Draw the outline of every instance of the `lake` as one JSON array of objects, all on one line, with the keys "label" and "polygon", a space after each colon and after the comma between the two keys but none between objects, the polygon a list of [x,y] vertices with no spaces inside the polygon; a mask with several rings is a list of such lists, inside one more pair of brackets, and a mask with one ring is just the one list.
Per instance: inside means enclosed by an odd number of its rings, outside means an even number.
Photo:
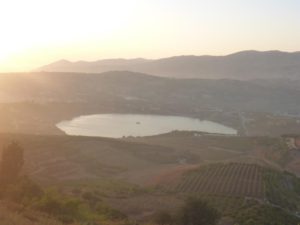
[{"label": "lake", "polygon": [[124,136],[148,136],[166,133],[177,130],[182,131],[195,131],[221,134],[236,135],[237,131],[230,127],[225,126],[221,124],[209,121],[186,117],[176,116],[150,115],[129,114],[99,114],[95,115],[80,116],[68,121],[62,121],[55,126],[69,135],[92,136],[120,138]]}]

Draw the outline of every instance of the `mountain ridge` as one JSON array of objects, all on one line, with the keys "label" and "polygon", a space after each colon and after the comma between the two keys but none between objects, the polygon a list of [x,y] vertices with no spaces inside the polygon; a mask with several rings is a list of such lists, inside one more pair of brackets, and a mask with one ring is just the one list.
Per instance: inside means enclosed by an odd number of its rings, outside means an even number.
[{"label": "mountain ridge", "polygon": [[129,71],[157,75],[155,76],[178,78],[205,78],[220,79],[224,78],[248,80],[262,78],[266,79],[271,78],[300,78],[300,52],[285,52],[276,50],[268,51],[263,51],[247,50],[223,56],[217,56],[205,55],[201,56],[191,55],[185,55],[156,59],[147,59],[141,58],[125,59],[121,58],[113,59],[106,59],[94,61],[79,61],[73,62],[66,60],[60,60],[37,69],[36,71],[59,72],[74,72],[97,73],[112,71]]}]

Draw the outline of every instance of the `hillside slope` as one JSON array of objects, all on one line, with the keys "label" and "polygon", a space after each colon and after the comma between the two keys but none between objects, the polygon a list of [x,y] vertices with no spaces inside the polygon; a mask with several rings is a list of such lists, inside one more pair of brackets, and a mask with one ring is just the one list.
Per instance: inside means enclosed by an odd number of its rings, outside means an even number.
[{"label": "hillside slope", "polygon": [[177,79],[163,78],[132,72],[121,71],[119,72],[110,72],[99,74],[55,73],[37,73],[3,74],[0,77],[0,102],[9,102],[32,101],[45,103],[46,102],[57,102],[79,104],[87,104],[96,107],[102,105],[112,105],[124,111],[128,108],[142,108],[149,113],[155,109],[162,112],[158,113],[180,112],[184,111],[190,113],[205,109],[231,110],[265,112],[300,112],[299,100],[300,92],[300,86],[288,85],[294,81],[288,81],[282,85],[278,82],[274,81],[270,82],[241,81],[226,79],[221,80],[199,79]]}]

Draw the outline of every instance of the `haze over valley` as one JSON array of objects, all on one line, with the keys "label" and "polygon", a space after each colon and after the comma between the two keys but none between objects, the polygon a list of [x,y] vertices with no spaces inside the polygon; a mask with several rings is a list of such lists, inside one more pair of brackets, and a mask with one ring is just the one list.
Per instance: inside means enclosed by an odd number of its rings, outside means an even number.
[{"label": "haze over valley", "polygon": [[299,39],[300,3],[296,0],[211,1],[197,0],[156,1],[136,0],[65,0],[23,1],[12,0],[0,2],[0,23],[1,27],[0,46],[0,225],[300,225],[300,51]]}]

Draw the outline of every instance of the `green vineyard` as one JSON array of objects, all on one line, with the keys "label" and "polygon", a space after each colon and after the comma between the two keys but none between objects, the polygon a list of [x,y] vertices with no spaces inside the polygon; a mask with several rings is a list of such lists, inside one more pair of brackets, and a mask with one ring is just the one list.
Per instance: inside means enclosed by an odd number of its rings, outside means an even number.
[{"label": "green vineyard", "polygon": [[264,169],[258,165],[253,164],[233,163],[228,164],[218,164],[200,167],[199,169],[191,171],[184,175],[182,179],[175,184],[167,184],[165,188],[169,191],[183,193],[189,193],[204,194],[217,195],[237,197],[249,197],[261,199],[265,198],[265,191],[263,179],[264,177]]}]

